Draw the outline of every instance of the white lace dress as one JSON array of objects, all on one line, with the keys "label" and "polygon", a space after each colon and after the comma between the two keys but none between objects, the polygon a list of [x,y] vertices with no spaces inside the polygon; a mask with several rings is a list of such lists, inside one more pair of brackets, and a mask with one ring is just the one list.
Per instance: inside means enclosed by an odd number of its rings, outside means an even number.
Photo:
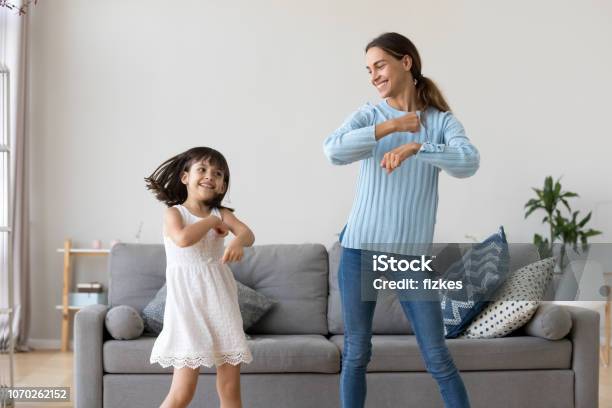
[{"label": "white lace dress", "polygon": [[[163,329],[155,341],[150,358],[150,364],[158,363],[163,367],[172,366],[176,368],[220,365],[226,363],[234,365],[252,362],[252,356],[247,344],[237,298],[237,287],[232,272],[228,266],[219,262],[224,252],[224,238],[211,229],[202,240],[191,246],[183,248],[177,246],[169,237],[165,236],[167,298],[165,304]],[[186,226],[201,219],[192,214],[183,205],[176,205]],[[214,209],[213,214],[221,218],[220,210]]]}]

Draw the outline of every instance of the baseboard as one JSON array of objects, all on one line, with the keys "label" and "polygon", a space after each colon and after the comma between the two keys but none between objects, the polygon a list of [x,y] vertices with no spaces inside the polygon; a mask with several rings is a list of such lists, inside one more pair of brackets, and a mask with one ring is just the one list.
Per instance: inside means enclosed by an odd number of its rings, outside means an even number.
[{"label": "baseboard", "polygon": [[[61,339],[34,339],[30,338],[28,341],[28,344],[31,348],[36,349],[44,350],[48,349],[53,350],[61,350]],[[69,350],[73,350],[73,341],[69,341]]]}]

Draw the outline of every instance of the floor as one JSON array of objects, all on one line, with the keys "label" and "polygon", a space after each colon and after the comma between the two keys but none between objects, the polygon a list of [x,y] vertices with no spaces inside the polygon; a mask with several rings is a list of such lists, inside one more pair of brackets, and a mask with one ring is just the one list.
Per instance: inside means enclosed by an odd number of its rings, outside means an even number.
[{"label": "floor", "polygon": [[[17,353],[15,356],[15,386],[62,386],[71,387],[72,392],[73,370],[73,356],[72,352],[62,352],[54,350],[39,350],[27,353]],[[606,368],[600,365],[600,386],[599,407],[612,407],[612,365]],[[73,407],[72,403],[17,403],[15,407],[24,408],[45,407],[54,408],[52,407],[64,408]]]}]

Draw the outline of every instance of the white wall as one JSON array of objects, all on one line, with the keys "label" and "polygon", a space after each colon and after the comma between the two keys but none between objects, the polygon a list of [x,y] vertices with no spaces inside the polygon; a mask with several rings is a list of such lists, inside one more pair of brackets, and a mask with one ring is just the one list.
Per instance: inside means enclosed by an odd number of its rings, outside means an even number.
[{"label": "white wall", "polygon": [[[363,46],[382,31],[398,31],[410,37],[420,50],[424,74],[436,80],[481,153],[481,170],[471,179],[460,180],[441,174],[437,242],[464,241],[467,234],[484,237],[503,224],[512,242],[529,242],[534,232],[544,232],[539,216],[523,220],[523,204],[533,195],[530,187],[541,185],[546,175],[561,176],[565,188],[580,193],[577,209],[593,209],[601,202],[612,201],[609,116],[612,63],[610,48],[612,3],[600,1],[565,2],[520,0],[510,3],[479,1],[313,1],[303,2],[260,1],[206,2],[52,0],[32,8],[30,42],[30,148],[31,154],[33,339],[60,338],[60,315],[52,306],[60,302],[62,258],[55,251],[67,236],[82,246],[94,239],[132,241],[140,222],[144,222],[141,242],[160,242],[162,206],[145,189],[143,179],[165,159],[194,145],[211,145],[226,154],[234,178],[229,195],[239,217],[253,227],[259,244],[312,242],[331,243],[347,217],[353,198],[357,166],[337,167],[328,164],[321,150],[322,140],[363,102],[377,99],[364,67]],[[105,279],[103,260],[78,261],[79,279]],[[611,241],[612,220],[602,219],[595,227],[609,232],[599,240]]]}]

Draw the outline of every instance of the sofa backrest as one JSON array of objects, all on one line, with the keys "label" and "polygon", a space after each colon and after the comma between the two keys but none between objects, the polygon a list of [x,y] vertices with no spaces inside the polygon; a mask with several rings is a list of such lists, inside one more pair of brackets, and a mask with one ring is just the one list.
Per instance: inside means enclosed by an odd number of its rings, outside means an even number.
[{"label": "sofa backrest", "polygon": [[140,244],[118,243],[111,248],[109,263],[110,275],[108,301],[110,306],[129,305],[140,311],[151,301],[157,292],[165,284],[165,272],[166,262],[164,246],[160,244]]},{"label": "sofa backrest", "polygon": [[[394,291],[390,290],[379,290],[373,320],[373,327],[372,329],[374,334],[411,334],[413,333],[410,323],[406,317]],[[342,314],[341,300],[338,282],[338,269],[340,258],[341,249],[340,244],[337,242],[328,248],[329,256],[329,289],[330,291],[328,305],[328,329],[331,334],[343,334],[344,330]]]},{"label": "sofa backrest", "polygon": [[326,248],[320,244],[285,244],[281,245],[263,245],[245,249],[243,261],[230,265],[238,281],[279,302],[268,313],[249,330],[250,333],[283,334],[328,334],[327,325],[328,275],[328,258]]},{"label": "sofa backrest", "polygon": [[[411,326],[403,311],[395,290],[379,290],[373,320],[373,325],[372,329],[374,334],[414,334]],[[337,241],[328,249],[329,255],[329,285],[330,291],[328,305],[328,329],[331,334],[344,334],[340,294],[338,284],[338,271],[341,249],[340,245]],[[531,244],[509,244],[510,265],[508,270],[513,271],[538,260],[539,254],[536,247]],[[437,253],[437,259],[434,263],[436,270],[444,271],[454,262],[460,259],[462,252],[457,244],[451,244],[433,253]]]},{"label": "sofa backrest", "polygon": [[[328,270],[327,252],[324,246],[319,244],[295,244],[293,245],[265,245],[246,248],[243,260],[229,265],[238,281],[277,301],[273,307],[262,319],[249,329],[249,333],[284,334],[327,334]],[[166,263],[164,247],[160,244],[131,244],[119,243],[112,248],[109,262],[110,268],[109,301],[110,306],[125,304],[132,306],[141,311],[165,283],[165,267]]]}]

